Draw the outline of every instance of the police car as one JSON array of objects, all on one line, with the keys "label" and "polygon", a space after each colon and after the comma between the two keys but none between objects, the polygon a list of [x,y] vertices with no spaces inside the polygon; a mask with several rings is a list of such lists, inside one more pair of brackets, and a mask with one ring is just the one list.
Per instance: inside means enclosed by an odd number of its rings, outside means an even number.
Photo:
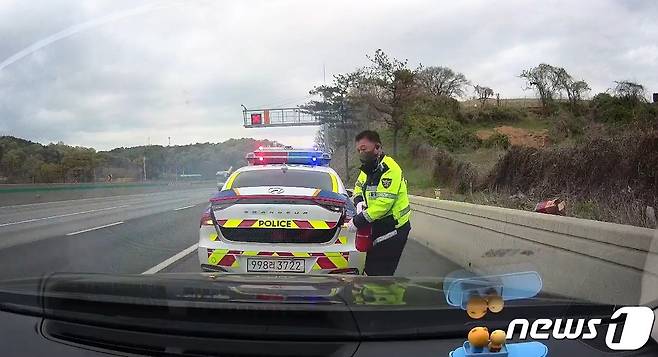
[{"label": "police car", "polygon": [[356,274],[362,274],[365,263],[365,255],[370,243],[370,235],[359,232],[349,232],[346,224],[355,214],[355,209],[341,180],[334,170],[328,167],[331,155],[313,150],[296,150],[288,148],[260,148],[246,156],[249,165],[241,168],[232,173],[220,191],[211,198],[209,207],[201,216],[198,254],[201,267],[205,271],[215,271],[239,273]]}]

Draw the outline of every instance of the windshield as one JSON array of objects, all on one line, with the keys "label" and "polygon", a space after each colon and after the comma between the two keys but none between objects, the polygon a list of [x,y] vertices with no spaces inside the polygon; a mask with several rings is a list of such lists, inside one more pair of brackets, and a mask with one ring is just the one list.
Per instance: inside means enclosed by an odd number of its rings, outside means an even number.
[{"label": "windshield", "polygon": [[314,188],[324,190],[332,191],[332,180],[330,174],[325,172],[319,172],[308,170],[302,170],[288,169],[284,170],[277,168],[278,169],[248,171],[240,172],[236,177],[231,186],[233,188],[267,186],[282,186],[297,187]]},{"label": "windshield", "polygon": [[[421,354],[459,357],[465,341],[487,353],[501,348],[501,329],[508,343],[540,342],[554,352],[586,345],[606,354],[643,339],[648,313],[658,314],[658,0],[447,1],[155,0],[61,0],[42,2],[0,0],[0,342],[19,343],[5,314],[57,316],[59,332],[31,331],[43,340],[73,339],[107,347],[101,328],[187,337],[309,341],[325,333],[323,341],[450,339],[450,349]],[[299,322],[310,311],[340,311],[341,321],[322,315],[309,326]],[[183,342],[148,353],[197,350]],[[262,308],[279,310],[263,320],[251,313]],[[97,327],[99,336],[83,336],[87,324]],[[589,323],[598,327],[596,337],[587,337]],[[46,326],[32,320],[16,326]],[[250,355],[239,348],[225,355]],[[658,320],[651,331],[658,342]],[[518,333],[527,321],[527,336]],[[149,338],[137,338],[132,348]]]}]

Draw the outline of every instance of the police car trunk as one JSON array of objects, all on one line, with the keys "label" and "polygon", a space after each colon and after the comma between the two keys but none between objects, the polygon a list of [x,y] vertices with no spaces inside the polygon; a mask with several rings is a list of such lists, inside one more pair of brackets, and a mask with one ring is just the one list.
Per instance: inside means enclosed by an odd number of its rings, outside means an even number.
[{"label": "police car trunk", "polygon": [[[208,264],[202,264],[203,269],[236,272],[341,273],[350,272],[357,273],[365,256],[355,248],[355,234],[343,229],[343,224],[353,216],[353,206],[344,194],[333,170],[309,165],[287,165],[278,163],[261,165],[236,172],[229,180],[226,188],[213,197],[205,219],[214,229],[209,238],[214,249],[208,249]],[[274,185],[262,185],[270,182]]]}]

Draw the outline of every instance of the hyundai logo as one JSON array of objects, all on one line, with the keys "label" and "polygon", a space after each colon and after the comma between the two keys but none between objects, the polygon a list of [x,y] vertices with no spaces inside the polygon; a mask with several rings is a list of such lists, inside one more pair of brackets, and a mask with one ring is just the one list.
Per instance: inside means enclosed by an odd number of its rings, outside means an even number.
[{"label": "hyundai logo", "polygon": [[271,187],[273,188],[269,188],[268,191],[271,194],[282,194],[284,192],[283,188],[275,187]]}]

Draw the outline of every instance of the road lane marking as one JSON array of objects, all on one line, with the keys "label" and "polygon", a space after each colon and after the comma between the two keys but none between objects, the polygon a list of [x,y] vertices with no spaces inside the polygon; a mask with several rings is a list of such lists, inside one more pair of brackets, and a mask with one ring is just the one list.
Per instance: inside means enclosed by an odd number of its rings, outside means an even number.
[{"label": "road lane marking", "polygon": [[166,268],[177,261],[185,257],[195,251],[198,247],[198,243],[196,243],[191,246],[162,262],[140,274],[153,274],[157,273]]},{"label": "road lane marking", "polygon": [[71,216],[84,214],[89,213],[104,211],[121,208],[127,207],[130,205],[124,205],[120,206],[116,206],[99,209],[90,210],[86,211],[70,213],[66,214],[37,218],[20,221],[4,223],[0,224],[0,227],[2,227],[14,225],[34,222],[38,221],[58,218]]},{"label": "road lane marking", "polygon": [[100,229],[118,225],[125,223],[122,221],[118,221],[120,222],[117,222],[109,224],[91,228],[75,232],[68,233],[65,235],[70,236],[75,235],[83,233]]},{"label": "road lane marking", "polygon": [[95,200],[100,201],[108,201],[114,199],[120,200],[125,199],[138,198],[142,196],[152,196],[165,193],[170,194],[171,191],[163,191],[159,192],[145,193],[133,194],[106,196],[94,197],[78,199],[64,200],[60,200],[44,202],[24,204],[11,205],[5,206],[0,206],[0,210],[4,209],[26,207],[46,205],[53,204],[59,204],[76,203],[80,201],[91,201]]},{"label": "road lane marking", "polygon": [[130,194],[109,196],[104,196],[85,198],[81,199],[63,200],[44,202],[24,204],[9,205],[5,206],[0,206],[0,210],[17,208],[24,207],[38,206],[52,204],[64,204],[79,201],[101,200],[122,199],[137,198],[141,196],[147,196],[165,195],[170,196],[173,192],[174,194],[181,193],[188,193],[188,191],[203,191],[204,193],[209,189],[203,188],[192,188],[190,189],[185,189],[169,191],[164,191],[145,193]]},{"label": "road lane marking", "polygon": [[194,207],[197,205],[188,205],[190,206],[186,206],[174,209],[174,211],[178,211]]}]

